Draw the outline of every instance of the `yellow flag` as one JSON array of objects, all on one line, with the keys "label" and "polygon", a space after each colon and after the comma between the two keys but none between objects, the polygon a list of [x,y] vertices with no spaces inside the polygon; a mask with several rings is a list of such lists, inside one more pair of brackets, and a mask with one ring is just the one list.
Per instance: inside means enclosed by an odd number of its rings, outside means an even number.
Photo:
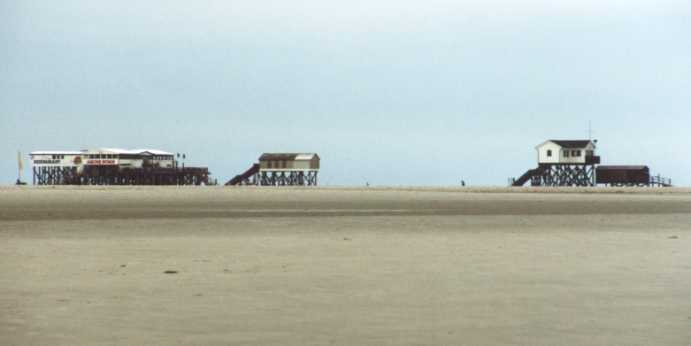
[{"label": "yellow flag", "polygon": [[20,171],[24,169],[23,164],[22,156],[20,151],[18,151],[17,156],[18,164],[18,168]]}]

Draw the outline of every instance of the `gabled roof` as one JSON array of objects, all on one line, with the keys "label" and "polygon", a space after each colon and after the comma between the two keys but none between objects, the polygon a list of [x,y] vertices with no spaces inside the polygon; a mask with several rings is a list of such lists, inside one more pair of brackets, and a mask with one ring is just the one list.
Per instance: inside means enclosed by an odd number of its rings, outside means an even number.
[{"label": "gabled roof", "polygon": [[315,158],[319,158],[316,153],[264,153],[259,157],[259,161],[294,161],[311,160]]},{"label": "gabled roof", "polygon": [[86,153],[100,153],[119,154],[136,154],[136,153],[130,150],[118,148],[95,148],[97,149],[83,150]]},{"label": "gabled roof", "polygon": [[576,149],[581,149],[586,148],[591,142],[594,147],[595,145],[595,141],[587,140],[558,140],[550,139],[538,145],[536,148],[542,147],[544,145],[551,142],[556,144],[563,148]]},{"label": "gabled roof", "polygon": [[142,154],[146,152],[147,153],[149,153],[153,155],[159,155],[164,156],[162,155],[168,156],[172,156],[175,154],[161,150],[155,149],[133,149],[132,152],[134,152]]},{"label": "gabled roof", "polygon": [[584,148],[588,146],[592,141],[588,140],[550,140],[550,141],[555,143],[560,146],[566,148]]},{"label": "gabled roof", "polygon": [[302,154],[298,154],[295,159],[298,160],[311,160],[315,158],[316,156],[317,160],[319,158],[317,154],[311,153],[304,153]]}]

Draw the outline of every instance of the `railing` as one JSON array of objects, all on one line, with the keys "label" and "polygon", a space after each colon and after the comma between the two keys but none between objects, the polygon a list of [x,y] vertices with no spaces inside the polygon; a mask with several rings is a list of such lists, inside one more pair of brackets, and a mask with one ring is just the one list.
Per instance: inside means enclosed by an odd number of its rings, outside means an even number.
[{"label": "railing", "polygon": [[601,160],[600,161],[600,156],[590,155],[591,156],[586,156],[586,164],[600,164]]},{"label": "railing", "polygon": [[655,176],[651,176],[650,179],[650,185],[652,186],[671,187],[672,183],[671,178],[666,178],[659,175]]}]

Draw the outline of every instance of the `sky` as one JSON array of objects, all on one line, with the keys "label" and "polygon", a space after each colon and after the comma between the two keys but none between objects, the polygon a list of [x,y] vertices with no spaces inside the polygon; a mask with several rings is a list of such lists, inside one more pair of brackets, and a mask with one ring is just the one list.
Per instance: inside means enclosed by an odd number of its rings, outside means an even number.
[{"label": "sky", "polygon": [[[537,165],[535,146],[547,139],[588,139],[590,122],[603,164],[646,164],[653,173],[673,178],[673,184],[691,187],[691,3],[687,0],[561,0],[510,0],[254,1],[115,1],[69,0],[62,1],[0,0],[0,184],[12,184],[17,176],[17,151],[78,149],[103,147],[154,148],[187,154],[187,165],[206,165],[221,183],[248,168],[264,152],[317,152],[322,158],[320,185],[458,185],[462,179],[469,185],[505,186],[509,177],[516,177]],[[25,161],[24,179],[30,181],[29,160]]]}]

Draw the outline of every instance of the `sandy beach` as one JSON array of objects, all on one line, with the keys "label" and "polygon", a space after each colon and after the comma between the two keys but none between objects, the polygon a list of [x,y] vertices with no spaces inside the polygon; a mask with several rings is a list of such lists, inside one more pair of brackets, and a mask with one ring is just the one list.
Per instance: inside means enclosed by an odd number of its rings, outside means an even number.
[{"label": "sandy beach", "polygon": [[226,345],[686,345],[691,341],[691,189],[589,189],[543,190],[519,189],[329,188],[307,189],[195,187],[53,188],[0,188],[0,345],[155,344]]}]

